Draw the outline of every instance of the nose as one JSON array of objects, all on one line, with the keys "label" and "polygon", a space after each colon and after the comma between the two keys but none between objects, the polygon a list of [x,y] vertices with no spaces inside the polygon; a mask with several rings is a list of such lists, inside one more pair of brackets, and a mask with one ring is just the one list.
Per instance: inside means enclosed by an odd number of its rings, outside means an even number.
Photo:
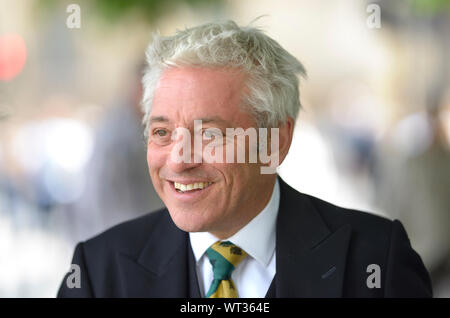
[{"label": "nose", "polygon": [[202,154],[201,143],[196,147],[195,143],[194,138],[191,138],[191,135],[185,133],[176,140],[173,145],[169,155],[167,159],[167,165],[169,169],[176,173],[178,173],[198,167],[202,164]]}]

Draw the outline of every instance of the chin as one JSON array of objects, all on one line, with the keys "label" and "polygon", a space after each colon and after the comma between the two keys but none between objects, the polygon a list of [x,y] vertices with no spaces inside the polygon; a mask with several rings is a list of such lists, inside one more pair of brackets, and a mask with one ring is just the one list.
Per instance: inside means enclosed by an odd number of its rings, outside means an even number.
[{"label": "chin", "polygon": [[199,216],[193,215],[189,212],[187,213],[183,211],[176,211],[173,213],[169,211],[170,215],[173,221],[178,228],[183,231],[188,232],[207,232],[209,228],[208,223],[203,217]]}]

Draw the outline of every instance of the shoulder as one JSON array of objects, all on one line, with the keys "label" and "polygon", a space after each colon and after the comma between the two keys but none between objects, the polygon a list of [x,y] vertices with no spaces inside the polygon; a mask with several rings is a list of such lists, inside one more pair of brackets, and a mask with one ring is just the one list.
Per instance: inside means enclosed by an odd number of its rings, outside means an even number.
[{"label": "shoulder", "polygon": [[338,206],[319,198],[298,191],[290,186],[281,178],[279,178],[281,195],[280,202],[285,208],[295,211],[301,209],[309,211],[308,216],[313,217],[319,216],[321,220],[328,228],[332,232],[345,225],[349,224],[356,233],[365,233],[368,235],[385,234],[391,231],[394,222],[388,218],[368,212],[351,209]]},{"label": "shoulder", "polygon": [[346,295],[360,297],[359,292],[367,292],[366,288],[361,290],[361,281],[366,282],[369,264],[376,264],[380,270],[383,289],[377,297],[426,297],[432,297],[432,289],[429,275],[420,256],[413,248],[405,229],[399,220],[391,220],[381,216],[366,212],[339,207],[330,203],[308,195],[299,194],[314,207],[328,227],[333,232],[345,225],[350,225],[351,235],[348,247],[347,262],[347,286],[345,291]]},{"label": "shoulder", "polygon": [[389,251],[393,242],[393,238],[397,236],[396,233],[401,233],[400,240],[409,246],[409,239],[400,221],[396,220],[391,220],[386,217],[374,214],[369,212],[340,207],[328,202],[306,194],[301,194],[314,208],[332,233],[346,225],[350,225],[351,233],[349,248],[350,255],[355,256],[358,260],[370,263],[373,262],[383,263],[387,260]]},{"label": "shoulder", "polygon": [[382,264],[386,262],[396,233],[400,232],[403,234],[401,240],[409,245],[409,239],[401,224],[398,220],[391,220],[385,217],[368,212],[340,207],[320,199],[305,194],[305,199],[310,201],[325,223],[332,233],[345,225],[350,225],[351,231],[351,237],[349,247],[349,251],[350,255],[361,261],[369,264],[374,263]]},{"label": "shoulder", "polygon": [[393,221],[385,217],[362,211],[340,207],[331,203],[310,195],[299,192],[281,180],[281,190],[280,207],[283,207],[283,214],[286,219],[283,222],[283,226],[290,229],[291,235],[304,235],[302,234],[295,234],[300,230],[312,237],[316,237],[315,231],[318,231],[329,237],[342,229],[346,229],[349,234],[348,254],[350,259],[357,263],[385,263],[388,257],[388,253],[395,233],[402,232],[399,240],[408,244],[409,242],[405,232],[401,231],[402,227],[399,221]]},{"label": "shoulder", "polygon": [[369,236],[379,236],[384,234],[387,235],[391,232],[394,225],[394,221],[384,216],[374,214],[370,212],[340,207],[338,206],[323,200],[306,194],[300,194],[307,200],[311,203],[311,204],[321,216],[323,220],[332,231],[345,224],[350,224],[355,234],[362,234],[364,233]]},{"label": "shoulder", "polygon": [[[387,251],[391,243],[392,232],[395,232],[396,225],[400,221],[393,221],[385,217],[362,211],[340,207],[334,204],[310,195],[299,192],[282,181],[282,194],[281,199],[284,207],[291,210],[290,219],[294,222],[307,222],[319,228],[325,226],[331,234],[344,227],[349,227],[351,235],[349,249],[350,253],[356,255],[359,260],[365,256],[372,259],[385,260],[387,256]],[[302,218],[295,218],[296,213],[303,214]],[[304,230],[308,231],[310,230],[304,227]]]}]

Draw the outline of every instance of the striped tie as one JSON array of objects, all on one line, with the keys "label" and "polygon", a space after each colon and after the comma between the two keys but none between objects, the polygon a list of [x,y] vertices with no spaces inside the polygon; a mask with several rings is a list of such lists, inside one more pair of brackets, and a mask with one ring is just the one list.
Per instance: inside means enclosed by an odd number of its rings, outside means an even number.
[{"label": "striped tie", "polygon": [[237,298],[238,294],[235,286],[231,278],[231,275],[233,271],[237,266],[248,254],[240,248],[228,241],[224,242],[218,241],[207,249],[206,253],[213,267],[214,278],[210,288],[206,296],[208,298]]}]

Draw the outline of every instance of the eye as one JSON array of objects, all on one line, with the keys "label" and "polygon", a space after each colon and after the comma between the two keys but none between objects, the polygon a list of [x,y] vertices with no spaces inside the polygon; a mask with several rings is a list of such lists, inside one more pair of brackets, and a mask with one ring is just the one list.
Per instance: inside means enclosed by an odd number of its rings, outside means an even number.
[{"label": "eye", "polygon": [[203,138],[209,139],[212,138],[213,134],[213,133],[207,130],[203,131]]},{"label": "eye", "polygon": [[156,145],[159,145],[163,146],[167,145],[171,143],[171,131],[167,129],[161,128],[154,128],[156,129],[152,130],[151,139]]},{"label": "eye", "polygon": [[207,139],[211,139],[213,137],[217,137],[221,135],[219,132],[214,129],[207,129],[203,131],[203,138]]},{"label": "eye", "polygon": [[164,137],[167,136],[168,132],[166,130],[160,129],[158,129],[154,131],[154,135],[156,135],[160,137]]}]

